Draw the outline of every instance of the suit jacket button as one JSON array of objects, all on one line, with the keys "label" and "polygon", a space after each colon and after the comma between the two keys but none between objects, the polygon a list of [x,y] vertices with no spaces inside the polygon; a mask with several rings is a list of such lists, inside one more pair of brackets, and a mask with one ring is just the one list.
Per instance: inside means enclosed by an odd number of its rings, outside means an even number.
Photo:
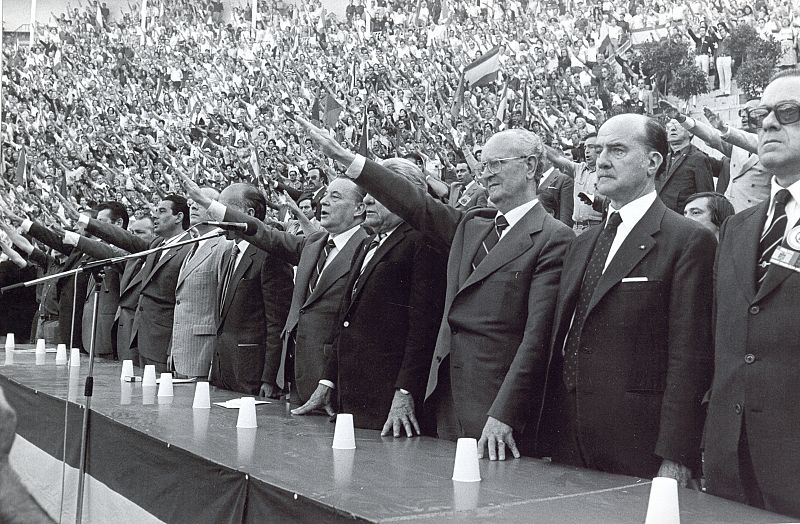
[{"label": "suit jacket button", "polygon": [[749,308],[749,313],[753,315],[757,315],[760,311],[760,307],[758,305],[754,305]]},{"label": "suit jacket button", "polygon": [[751,364],[755,362],[756,358],[755,355],[751,354],[747,354],[744,359],[747,364]]},{"label": "suit jacket button", "polygon": [[180,303],[180,300],[176,300],[176,305],[180,305],[181,301]]},{"label": "suit jacket button", "polygon": [[738,403],[734,405],[734,410],[736,414],[741,414],[742,412],[742,405]]},{"label": "suit jacket button", "polygon": [[300,311],[299,309],[299,314],[301,315],[305,313],[305,311],[306,310],[302,309]]},{"label": "suit jacket button", "polygon": [[349,321],[345,321],[343,324],[343,327],[348,328],[350,324]]}]

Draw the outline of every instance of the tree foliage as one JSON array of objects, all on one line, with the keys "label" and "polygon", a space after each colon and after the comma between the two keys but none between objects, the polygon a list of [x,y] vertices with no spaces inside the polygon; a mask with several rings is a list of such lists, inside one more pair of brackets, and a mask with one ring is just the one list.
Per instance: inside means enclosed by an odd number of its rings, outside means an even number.
[{"label": "tree foliage", "polygon": [[731,55],[739,64],[735,77],[739,89],[749,98],[758,98],[774,72],[776,64],[782,53],[780,45],[772,36],[765,40],[759,36],[755,29],[748,25],[739,25],[731,35]]},{"label": "tree foliage", "polygon": [[693,62],[689,56],[688,43],[675,39],[669,39],[665,41],[644,43],[639,49],[642,71],[646,75],[654,77],[654,85],[663,95],[672,94],[687,101],[691,96],[708,92],[707,80],[704,74]]}]

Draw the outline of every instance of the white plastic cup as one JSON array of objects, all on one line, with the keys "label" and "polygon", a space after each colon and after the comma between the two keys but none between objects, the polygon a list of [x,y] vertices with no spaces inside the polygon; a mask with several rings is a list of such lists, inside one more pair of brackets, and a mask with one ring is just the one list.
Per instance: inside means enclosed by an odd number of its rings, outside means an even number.
[{"label": "white plastic cup", "polygon": [[71,350],[70,365],[72,367],[80,367],[80,349],[78,348],[72,348]]},{"label": "white plastic cup", "polygon": [[352,414],[338,413],[336,417],[335,431],[332,446],[333,449],[356,449],[353,420]]},{"label": "white plastic cup", "polygon": [[250,429],[258,427],[256,415],[255,402],[255,397],[242,397],[240,400],[240,405],[236,428]]},{"label": "white plastic cup", "polygon": [[158,397],[170,397],[174,396],[173,389],[172,377],[172,373],[161,373],[159,386],[158,393]]},{"label": "white plastic cup", "polygon": [[205,381],[201,381],[196,383],[194,398],[193,403],[193,409],[211,409],[210,396],[209,383]]},{"label": "white plastic cup", "polygon": [[680,518],[677,481],[675,479],[666,477],[655,477],[652,482],[645,521],[645,524],[680,524]]},{"label": "white plastic cup", "polygon": [[35,361],[36,365],[42,365],[46,363],[46,344],[45,340],[40,338],[37,341],[35,353]]},{"label": "white plastic cup", "polygon": [[452,480],[460,482],[479,482],[481,479],[478,455],[477,440],[473,438],[459,438],[457,442],[457,446],[454,466]]},{"label": "white plastic cup", "polygon": [[143,377],[142,386],[153,387],[157,385],[156,381],[155,366],[153,365],[146,365],[144,369],[144,373]]},{"label": "white plastic cup", "polygon": [[63,365],[68,363],[68,359],[67,355],[66,346],[65,344],[57,344],[56,360],[56,364]]},{"label": "white plastic cup", "polygon": [[128,359],[129,360],[123,360],[121,373],[120,378],[121,381],[125,381],[125,379],[134,376],[133,367],[133,361]]},{"label": "white plastic cup", "polygon": [[8,333],[6,337],[5,344],[5,348],[6,352],[13,351],[15,350],[15,337],[14,333]]}]

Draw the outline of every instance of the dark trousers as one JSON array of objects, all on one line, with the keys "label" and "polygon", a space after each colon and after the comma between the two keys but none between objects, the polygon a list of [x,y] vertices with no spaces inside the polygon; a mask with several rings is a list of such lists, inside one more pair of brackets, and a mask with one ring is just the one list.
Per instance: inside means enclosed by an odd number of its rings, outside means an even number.
[{"label": "dark trousers", "polygon": [[154,365],[156,374],[159,375],[163,373],[171,372],[166,362],[162,362],[150,359],[139,354],[139,365],[142,369],[147,365]]}]

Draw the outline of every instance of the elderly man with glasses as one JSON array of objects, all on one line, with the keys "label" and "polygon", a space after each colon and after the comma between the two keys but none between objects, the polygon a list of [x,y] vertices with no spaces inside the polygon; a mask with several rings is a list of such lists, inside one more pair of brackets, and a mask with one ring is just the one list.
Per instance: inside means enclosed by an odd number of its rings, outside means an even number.
[{"label": "elderly man with glasses", "polygon": [[555,300],[564,255],[573,235],[569,228],[549,215],[535,197],[544,147],[539,137],[527,130],[513,129],[494,134],[482,148],[482,181],[495,208],[479,208],[463,211],[447,206],[378,163],[344,149],[325,132],[298,118],[323,153],[348,167],[346,174],[384,206],[427,235],[438,249],[449,254],[444,317],[441,321],[425,399],[435,414],[437,433],[440,438],[479,437],[479,452],[482,457],[487,449],[490,460],[505,460],[507,452],[519,458],[519,447],[535,455],[535,437],[541,408]]}]

